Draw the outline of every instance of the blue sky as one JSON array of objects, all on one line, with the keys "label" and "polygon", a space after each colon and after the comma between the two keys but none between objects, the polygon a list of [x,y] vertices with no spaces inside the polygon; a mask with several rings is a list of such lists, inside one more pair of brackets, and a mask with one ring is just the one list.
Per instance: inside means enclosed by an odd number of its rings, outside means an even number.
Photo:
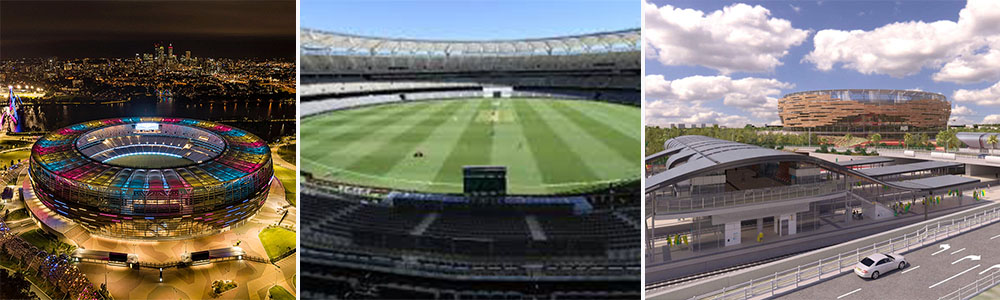
[{"label": "blue sky", "polygon": [[[647,24],[644,29],[645,57],[646,120],[649,125],[676,123],[704,123],[730,125],[779,123],[776,113],[776,99],[787,93],[806,90],[849,88],[915,89],[943,94],[953,102],[952,124],[967,124],[1000,121],[1000,56],[1000,1],[803,1],[647,1],[643,6]],[[733,31],[750,36],[737,42],[731,41]],[[705,59],[701,53],[714,53],[719,59]],[[962,9],[967,9],[967,17],[959,21]],[[693,107],[686,111],[676,107]]]},{"label": "blue sky", "polygon": [[641,27],[641,11],[637,1],[628,0],[596,1],[457,1],[393,1],[379,0],[371,1],[303,0],[300,5],[301,27],[370,36],[455,40],[485,40],[535,38],[582,34]]}]

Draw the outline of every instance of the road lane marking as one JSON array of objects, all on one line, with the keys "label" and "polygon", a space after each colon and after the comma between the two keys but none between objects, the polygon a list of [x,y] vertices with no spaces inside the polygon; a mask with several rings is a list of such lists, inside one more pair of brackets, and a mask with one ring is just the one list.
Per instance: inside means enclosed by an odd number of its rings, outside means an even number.
[{"label": "road lane marking", "polygon": [[984,270],[977,274],[981,275],[991,270],[996,268],[1000,268],[1000,264],[996,264]]},{"label": "road lane marking", "polygon": [[859,288],[852,291],[842,295],[836,298],[839,299],[840,299],[844,297],[848,296],[861,290],[861,288]]},{"label": "road lane marking", "polygon": [[946,279],[933,285],[929,286],[929,288],[933,288],[950,280],[961,275],[981,266],[982,265],[978,264],[977,265],[970,268]]},{"label": "road lane marking", "polygon": [[952,265],[953,265],[966,259],[971,259],[969,260],[977,261],[981,259],[981,256],[977,255],[969,255],[953,262]]},{"label": "road lane marking", "polygon": [[949,254],[952,255],[953,255],[960,252],[965,250],[967,248],[962,248],[960,249],[955,251]]},{"label": "road lane marking", "polygon": [[943,244],[938,246],[942,249],[938,251],[937,251],[932,254],[932,256],[934,256],[939,253],[947,250],[950,249],[950,245],[948,244]]},{"label": "road lane marking", "polygon": [[1000,235],[997,235],[992,237],[991,236],[990,240],[996,239],[996,238],[1000,237]]},{"label": "road lane marking", "polygon": [[903,271],[902,270],[901,274],[904,274],[913,270],[920,268],[920,266],[915,266],[911,268]]}]

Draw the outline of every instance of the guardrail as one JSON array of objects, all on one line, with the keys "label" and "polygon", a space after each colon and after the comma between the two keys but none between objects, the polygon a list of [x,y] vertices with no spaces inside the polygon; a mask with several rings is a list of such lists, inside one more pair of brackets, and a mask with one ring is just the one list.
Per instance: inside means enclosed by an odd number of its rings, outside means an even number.
[{"label": "guardrail", "polygon": [[819,260],[813,263],[800,265],[795,268],[782,271],[745,282],[725,287],[719,290],[696,296],[689,299],[748,299],[760,297],[770,297],[795,290],[799,287],[835,277],[845,272],[851,271],[860,259],[874,253],[901,253],[922,247],[953,236],[982,226],[1000,220],[1000,207],[996,207],[959,219],[942,220],[926,225],[916,231],[875,243],[871,246],[861,247]]},{"label": "guardrail", "polygon": [[974,282],[962,287],[955,291],[939,298],[939,300],[947,300],[951,299],[960,300],[965,300],[970,299],[1000,283],[1000,271],[995,271],[991,274],[981,278]]},{"label": "guardrail", "polygon": [[843,182],[832,181],[819,183],[795,185],[787,187],[774,188],[718,193],[702,196],[685,196],[681,197],[663,196],[651,196],[654,214],[724,207],[783,200],[812,196],[818,196],[843,191],[847,188]]},{"label": "guardrail", "polygon": [[[917,155],[926,155],[935,158],[948,159],[952,160],[959,159],[967,159],[982,160],[986,161],[992,154],[980,153],[956,152],[946,152],[917,149],[907,149],[885,148],[876,147],[875,149],[880,153],[889,152],[894,152],[901,153],[906,156],[913,157]],[[987,161],[994,162],[991,159]]]}]

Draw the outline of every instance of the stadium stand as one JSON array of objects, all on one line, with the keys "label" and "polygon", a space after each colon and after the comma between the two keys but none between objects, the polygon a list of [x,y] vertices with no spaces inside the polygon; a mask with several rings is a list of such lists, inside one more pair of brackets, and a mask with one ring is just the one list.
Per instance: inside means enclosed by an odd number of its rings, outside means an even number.
[{"label": "stadium stand", "polygon": [[[301,203],[312,210],[302,211],[302,298],[509,299],[615,299],[640,297],[640,189],[638,181],[609,184],[607,188],[546,196],[509,195],[494,204],[473,203],[460,195],[423,194],[412,191],[382,189],[327,181],[304,174]],[[603,101],[639,106],[641,71],[639,29],[542,39],[506,41],[428,41],[364,37],[303,28],[301,35],[301,114],[304,118],[329,111],[412,101],[492,97],[569,99],[584,101]]]}]

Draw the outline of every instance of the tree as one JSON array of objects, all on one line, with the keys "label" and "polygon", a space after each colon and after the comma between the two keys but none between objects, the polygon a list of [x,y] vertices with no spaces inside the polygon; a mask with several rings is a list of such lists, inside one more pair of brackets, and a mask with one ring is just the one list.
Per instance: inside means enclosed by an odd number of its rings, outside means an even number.
[{"label": "tree", "polygon": [[873,144],[877,146],[877,145],[882,139],[881,135],[879,133],[875,133],[869,136],[870,145],[871,145]]},{"label": "tree", "polygon": [[954,147],[957,150],[961,145],[961,141],[957,139],[956,135],[957,131],[952,129],[947,129],[939,132],[936,137],[936,141],[938,146],[943,146],[946,152],[950,148]]},{"label": "tree", "polygon": [[928,145],[929,141],[929,136],[925,133],[920,133],[917,140],[918,144],[922,147],[926,147]]},{"label": "tree", "polygon": [[914,143],[914,136],[910,133],[905,133],[904,138],[904,148],[906,148],[910,146]]},{"label": "tree", "polygon": [[998,143],[1000,143],[1000,137],[997,136],[999,135],[989,135],[987,138],[986,142],[991,145],[992,145],[994,149],[995,149]]},{"label": "tree", "polygon": [[31,284],[25,277],[23,271],[16,272],[12,272],[4,269],[2,274],[0,274],[0,299],[38,299],[37,295],[33,292],[30,291]]}]

